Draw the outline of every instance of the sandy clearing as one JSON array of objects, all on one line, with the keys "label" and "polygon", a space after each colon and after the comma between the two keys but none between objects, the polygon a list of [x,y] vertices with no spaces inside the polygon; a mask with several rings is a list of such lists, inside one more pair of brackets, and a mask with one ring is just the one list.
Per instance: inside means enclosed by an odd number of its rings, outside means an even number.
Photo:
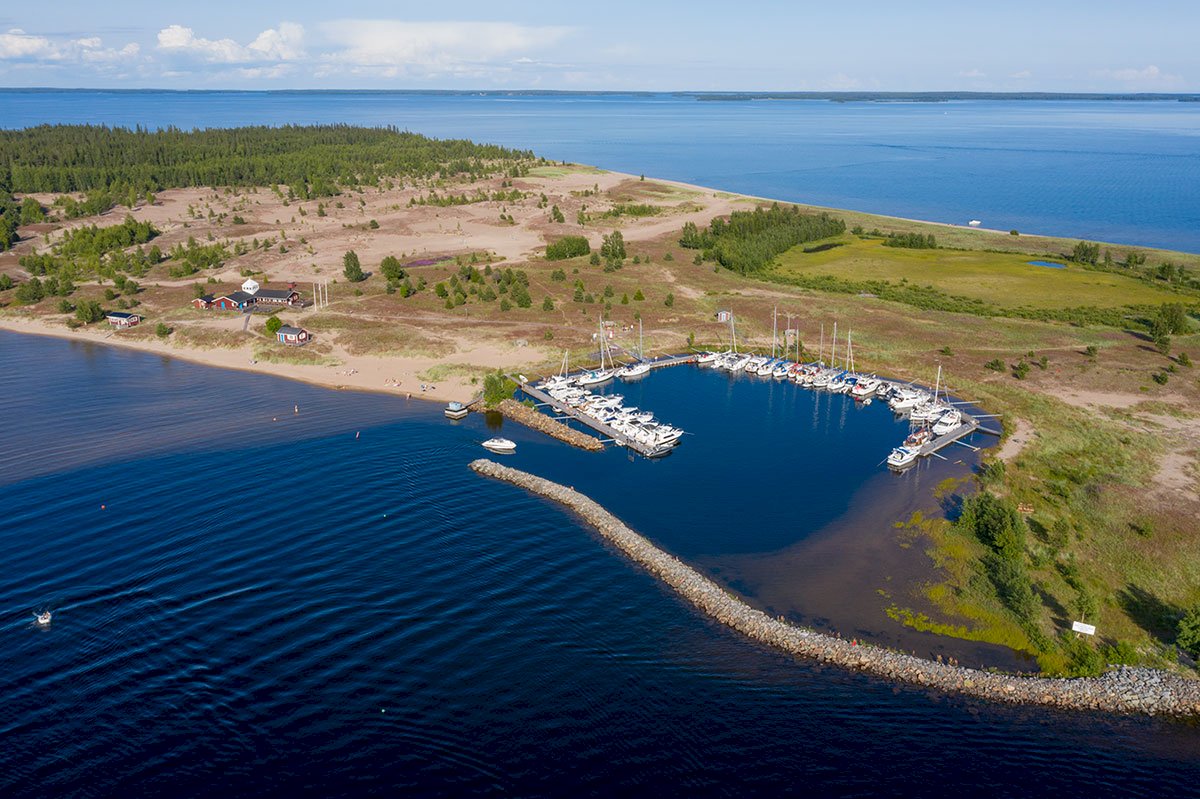
[{"label": "sandy clearing", "polygon": [[1016,458],[1020,453],[1036,436],[1036,432],[1030,424],[1021,418],[1012,418],[1013,429],[1011,433],[1005,440],[997,452],[997,457],[1002,461],[1008,462]]},{"label": "sandy clearing", "polygon": [[[1091,406],[1121,409],[1128,409],[1148,400],[1148,396],[1141,394],[1093,391],[1072,388],[1062,390],[1057,396],[1068,404],[1080,407],[1087,407]],[[1154,399],[1161,402],[1184,404],[1184,398],[1177,395],[1170,395],[1155,396]]]}]

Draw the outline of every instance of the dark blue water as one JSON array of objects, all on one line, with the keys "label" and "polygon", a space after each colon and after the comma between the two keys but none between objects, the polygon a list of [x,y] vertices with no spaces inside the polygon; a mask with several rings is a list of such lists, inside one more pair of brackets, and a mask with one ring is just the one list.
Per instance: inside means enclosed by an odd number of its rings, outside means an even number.
[{"label": "dark blue water", "polygon": [[976,218],[989,227],[1200,252],[1200,103],[1068,101],[963,101],[944,103],[835,103],[820,101],[700,102],[691,97],[667,95],[434,95],[414,93],[45,92],[0,90],[0,127],[62,122],[184,127],[300,123],[388,124],[435,136],[462,137],[532,149],[540,155],[778,199],[960,224]]},{"label": "dark blue water", "polygon": [[[328,391],[262,376],[214,370],[141,353],[0,333],[5,447],[0,452],[0,542],[0,796],[229,796],[754,794],[875,795],[946,794],[1100,796],[1187,795],[1200,777],[1200,733],[1170,722],[997,707],[888,684],[780,656],[708,621],[625,561],[562,508],[474,475],[466,467],[490,432],[483,417],[448,424],[437,407],[391,397]],[[636,400],[697,433],[662,463],[582,453],[506,426],[520,450],[509,462],[584,487],[666,545],[714,564],[835,536],[846,499],[869,488],[832,484],[865,473],[894,426],[883,408],[853,409],[830,397],[811,406],[788,387],[684,369],[649,376]],[[746,460],[745,428],[725,410],[752,406],[779,440],[760,440],[762,456]],[[31,608],[55,609],[49,630],[31,626]],[[831,478],[804,462],[820,457]]]}]

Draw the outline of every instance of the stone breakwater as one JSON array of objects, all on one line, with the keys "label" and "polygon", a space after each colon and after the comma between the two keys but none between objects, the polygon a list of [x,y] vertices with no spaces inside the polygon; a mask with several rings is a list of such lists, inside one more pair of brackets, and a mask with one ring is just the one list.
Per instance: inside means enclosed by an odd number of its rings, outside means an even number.
[{"label": "stone breakwater", "polygon": [[1053,678],[1007,675],[939,663],[878,647],[857,643],[780,621],[752,607],[677,558],[661,550],[588,497],[549,480],[481,458],[469,464],[479,474],[506,482],[567,506],[589,523],[606,539],[708,616],[755,640],[791,654],[890,680],[1010,704],[1041,705],[1064,709],[1188,717],[1200,717],[1200,682],[1152,669],[1120,667],[1097,678]]},{"label": "stone breakwater", "polygon": [[511,399],[505,399],[496,406],[496,410],[506,417],[559,440],[588,451],[602,451],[604,447],[598,439],[569,427],[536,410]]}]

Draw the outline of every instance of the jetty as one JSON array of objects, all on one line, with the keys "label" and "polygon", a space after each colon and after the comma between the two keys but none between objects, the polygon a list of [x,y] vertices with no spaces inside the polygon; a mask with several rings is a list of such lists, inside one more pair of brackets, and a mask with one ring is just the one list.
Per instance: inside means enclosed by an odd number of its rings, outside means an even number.
[{"label": "jetty", "polygon": [[[549,407],[562,418],[574,419],[620,446],[630,449],[648,458],[658,458],[669,454],[672,448],[668,446],[655,446],[641,442],[623,433],[576,408],[572,408],[531,383],[526,382],[519,384],[521,391],[540,404]],[[681,364],[686,361],[676,361]]]},{"label": "jetty", "polygon": [[660,357],[655,359],[641,359],[640,362],[646,364],[651,370],[655,369],[684,364],[695,363],[698,356],[693,353],[689,354],[684,354]]},{"label": "jetty", "polygon": [[1038,705],[1067,710],[1174,717],[1189,719],[1200,718],[1200,681],[1149,668],[1117,667],[1099,677],[1057,678],[1012,675],[932,661],[855,640],[849,640],[802,627],[763,612],[642,536],[589,497],[565,486],[482,458],[469,464],[475,473],[513,485],[568,507],[633,562],[667,585],[700,612],[747,637],[788,654],[876,676],[883,680],[1006,704]]}]

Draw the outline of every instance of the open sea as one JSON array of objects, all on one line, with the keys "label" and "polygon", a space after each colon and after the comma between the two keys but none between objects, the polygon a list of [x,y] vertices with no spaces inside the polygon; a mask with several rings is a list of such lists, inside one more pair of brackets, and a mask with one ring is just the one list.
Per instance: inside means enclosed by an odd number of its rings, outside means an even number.
[{"label": "open sea", "polygon": [[[938,512],[932,488],[974,468],[968,449],[896,477],[879,463],[907,429],[884,408],[753,378],[679,366],[609,390],[690,432],[677,452],[660,461],[578,451],[492,417],[447,422],[439,406],[385,395],[343,392],[109,347],[0,332],[0,546],[0,797],[766,795],[1195,796],[1200,782],[1200,728],[1179,722],[1003,707],[901,686],[783,656],[709,621],[628,562],[562,507],[474,475],[466,466],[497,431],[519,443],[507,463],[582,489],[649,537],[774,614],[907,650],[1022,670],[1032,665],[1010,651],[936,639],[892,624],[883,613],[891,594],[929,568],[925,556],[891,525],[915,511]],[[1200,251],[1200,103],[1014,102],[905,103],[703,102],[672,96],[459,96],[375,93],[0,92],[0,126],[69,122],[186,126],[303,122],[383,124],[526,147],[546,156],[784,199],[924,218]],[[55,611],[48,629],[31,623],[41,607]]]},{"label": "open sea", "polygon": [[[92,344],[2,333],[4,447],[0,452],[0,676],[0,796],[727,795],[798,793],[811,795],[1192,796],[1200,778],[1200,730],[1177,722],[1002,707],[906,687],[782,656],[706,619],[616,553],[568,511],[467,469],[497,426],[519,446],[505,462],[577,486],[666,547],[733,585],[753,602],[817,625],[933,655],[940,644],[887,623],[874,590],[913,567],[887,519],[927,501],[933,482],[967,471],[969,463],[942,463],[894,477],[877,463],[905,428],[880,404],[869,406],[768,381],[679,366],[612,390],[693,432],[673,455],[654,463],[613,450],[591,455],[478,414],[451,424],[433,404],[391,396],[342,392]],[[49,629],[33,625],[33,610],[54,610]],[[955,650],[968,663],[998,654]]]},{"label": "open sea", "polygon": [[1200,102],[1069,101],[831,102],[822,100],[698,101],[695,97],[669,94],[450,94],[407,92],[216,92],[0,90],[0,127],[24,127],[48,122],[184,127],[334,123],[396,126],[436,137],[456,137],[531,149],[541,156],[777,199],[957,224],[976,219],[991,228],[1200,252]]}]

